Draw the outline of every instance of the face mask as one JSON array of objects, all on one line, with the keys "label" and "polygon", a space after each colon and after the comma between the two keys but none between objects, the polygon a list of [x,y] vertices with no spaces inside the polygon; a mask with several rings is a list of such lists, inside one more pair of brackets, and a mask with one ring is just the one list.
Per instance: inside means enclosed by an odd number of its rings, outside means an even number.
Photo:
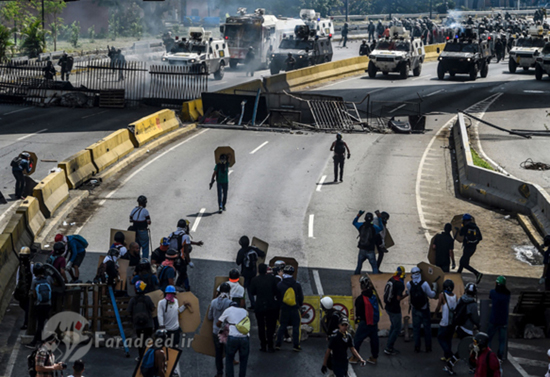
[{"label": "face mask", "polygon": [[170,302],[174,302],[175,296],[173,293],[169,293],[167,294],[166,295],[166,300]]}]

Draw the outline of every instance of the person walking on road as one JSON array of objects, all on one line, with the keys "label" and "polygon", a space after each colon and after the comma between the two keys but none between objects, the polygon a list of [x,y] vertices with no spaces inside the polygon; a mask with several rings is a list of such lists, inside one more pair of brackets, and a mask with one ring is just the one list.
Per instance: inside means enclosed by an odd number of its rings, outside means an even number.
[{"label": "person walking on road", "polygon": [[376,216],[373,221],[373,224],[377,234],[380,236],[381,245],[376,247],[378,251],[377,264],[378,272],[382,273],[380,269],[384,256],[388,251],[386,247],[387,224],[390,217],[389,213],[385,212],[386,211],[381,212],[378,210],[375,211]]},{"label": "person walking on road", "polygon": [[36,329],[34,337],[30,344],[26,346],[31,349],[42,343],[42,334],[45,324],[49,317],[52,306],[52,289],[54,282],[50,276],[45,277],[45,269],[42,263],[35,263],[33,268],[34,278],[31,285],[31,296],[35,301],[33,310],[36,320]]},{"label": "person walking on road", "polygon": [[543,285],[546,291],[550,291],[550,235],[546,235],[544,238],[544,245],[547,249],[544,253],[543,263],[544,267],[543,269],[543,273],[540,280],[540,284]]},{"label": "person walking on road", "polygon": [[[360,284],[362,291],[355,301],[355,317],[358,324],[354,338],[355,348],[359,354],[362,343],[366,338],[370,338],[371,355],[366,362],[370,364],[376,365],[379,354],[379,348],[378,325],[380,315],[378,298],[374,293],[371,281],[366,275],[360,278]],[[352,365],[360,361],[358,357],[352,356],[349,361]]]},{"label": "person walking on road", "polygon": [[349,28],[348,23],[344,23],[344,24],[341,31],[342,39],[342,43],[343,41],[342,47],[345,48],[347,43],[349,31]]},{"label": "person walking on road", "polygon": [[479,243],[483,238],[480,230],[473,220],[472,216],[468,214],[463,214],[463,225],[460,231],[460,235],[464,237],[463,242],[463,255],[460,259],[458,273],[461,274],[464,268],[476,275],[476,283],[478,285],[484,275],[470,265],[470,259],[474,254]]},{"label": "person walking on road", "polygon": [[175,285],[182,288],[189,292],[190,290],[190,283],[188,275],[188,266],[192,268],[195,266],[191,261],[190,254],[192,250],[192,246],[201,246],[204,244],[202,240],[197,242],[191,240],[189,233],[189,222],[184,219],[179,219],[177,225],[177,229],[168,236],[169,242],[169,247],[177,251],[178,255],[174,262],[174,266],[178,272],[178,277]]},{"label": "person walking on road", "polygon": [[210,190],[216,180],[217,183],[217,190],[218,202],[219,214],[226,210],[226,206],[228,190],[229,178],[229,165],[227,155],[223,154],[220,157],[220,161],[216,165],[213,172],[210,184]]},{"label": "person walking on road", "polygon": [[15,158],[11,162],[12,173],[16,181],[15,188],[15,199],[25,199],[25,175],[31,171],[30,162],[30,154],[26,152],[22,152]]},{"label": "person walking on road", "polygon": [[426,353],[432,352],[431,320],[431,316],[428,298],[435,298],[437,290],[437,282],[432,283],[432,287],[428,282],[422,280],[421,271],[419,267],[412,267],[411,272],[412,280],[406,284],[410,299],[410,304],[412,309],[413,334],[415,346],[415,352],[421,352],[421,327],[424,326]]},{"label": "person walking on road", "polygon": [[215,349],[215,361],[217,373],[215,377],[223,377],[223,366],[224,348],[224,344],[220,342],[218,335],[220,328],[217,324],[221,315],[229,307],[232,302],[230,296],[231,287],[226,281],[220,285],[218,297],[213,300],[210,305],[208,315],[208,319],[213,322],[213,338]]},{"label": "person walking on road", "polygon": [[501,366],[496,354],[489,348],[489,338],[487,334],[480,331],[473,339],[473,351],[470,355],[471,362],[475,361],[475,372],[474,377],[487,377],[485,376],[501,377]]},{"label": "person walking on road", "polygon": [[401,331],[402,324],[401,301],[407,297],[407,293],[404,293],[405,288],[404,284],[405,274],[405,269],[403,266],[399,266],[393,276],[387,281],[384,291],[384,298],[385,308],[391,322],[391,326],[387,342],[384,353],[389,356],[393,356],[400,353],[394,347],[396,341]]},{"label": "person walking on road", "polygon": [[29,307],[29,294],[33,276],[32,272],[33,266],[30,261],[31,257],[31,251],[29,247],[25,246],[21,248],[19,255],[19,265],[16,277],[16,287],[14,293],[14,297],[19,303],[20,308],[24,311],[24,323],[20,329],[25,331],[28,327]]},{"label": "person walking on road", "polygon": [[331,297],[325,296],[320,300],[320,304],[322,312],[321,323],[321,327],[327,336],[327,339],[336,331],[338,330],[338,326],[341,320],[344,315],[340,310],[334,308],[334,303]]},{"label": "person walking on road", "polygon": [[345,158],[345,153],[347,149],[347,158],[349,159],[351,155],[349,148],[346,143],[342,139],[342,135],[338,132],[336,136],[336,141],[333,142],[331,146],[330,151],[334,151],[333,159],[334,165],[334,182],[338,182],[338,170],[340,170],[339,178],[340,182],[343,182],[343,177]]},{"label": "person walking on road", "polygon": [[279,297],[282,299],[280,316],[279,320],[280,324],[277,334],[275,349],[280,350],[287,326],[292,326],[293,349],[297,352],[301,352],[300,339],[301,316],[300,312],[304,299],[302,288],[300,283],[296,281],[293,277],[295,270],[293,266],[287,265],[284,270],[283,281],[278,283]]},{"label": "person walking on road", "polygon": [[265,253],[256,247],[250,245],[250,239],[246,236],[242,236],[239,241],[241,248],[238,252],[236,260],[236,264],[241,266],[241,274],[244,278],[244,287],[247,291],[250,302],[249,310],[254,310],[255,304],[254,296],[250,290],[250,286],[252,279],[256,277],[257,273],[257,263],[259,258],[265,258]]},{"label": "person walking on road", "polygon": [[347,377],[349,365],[348,358],[348,349],[351,350],[352,356],[356,358],[360,361],[361,365],[365,365],[366,363],[355,348],[353,339],[351,335],[348,331],[349,327],[349,321],[345,316],[340,322],[336,333],[330,336],[328,348],[326,352],[321,370],[324,375],[328,369],[329,358],[331,361],[333,374],[337,377]]},{"label": "person walking on road", "polygon": [[252,77],[254,76],[256,60],[256,55],[253,47],[251,46],[250,46],[247,53],[245,57],[246,72],[246,76],[250,75]]},{"label": "person walking on road", "polygon": [[368,41],[371,42],[371,41],[375,41],[375,30],[376,28],[372,21],[371,20],[368,26]]},{"label": "person walking on road", "polygon": [[435,265],[439,267],[446,273],[450,272],[449,267],[452,261],[452,269],[456,268],[454,253],[454,240],[451,234],[452,229],[452,225],[450,223],[446,223],[443,231],[435,236],[434,241],[432,247],[435,251]]},{"label": "person walking on road", "polygon": [[37,350],[34,362],[34,372],[36,377],[52,377],[56,376],[58,371],[62,371],[66,367],[63,362],[56,362],[54,352],[53,352],[57,347],[59,340],[54,332],[42,341],[40,346]]},{"label": "person walking on road", "polygon": [[153,334],[154,323],[153,322],[153,314],[155,306],[151,298],[144,293],[147,285],[144,281],[139,280],[134,284],[135,288],[136,296],[132,297],[129,302],[127,310],[131,318],[136,335],[139,340],[140,347],[138,348],[139,355],[136,361],[142,360],[146,348],[147,340],[151,338]]},{"label": "person walking on road", "polygon": [[76,283],[80,282],[79,276],[79,270],[82,263],[86,255],[86,248],[89,246],[88,241],[79,235],[73,235],[65,236],[62,234],[57,234],[55,237],[55,242],[63,242],[67,256],[68,261],[66,266],[66,270],[68,271],[72,278],[71,283]]},{"label": "person walking on road", "polygon": [[233,302],[222,314],[218,319],[217,326],[220,328],[225,321],[229,326],[229,334],[226,346],[226,356],[225,360],[226,368],[226,377],[234,377],[234,362],[235,354],[239,351],[239,377],[246,377],[246,372],[250,348],[250,337],[249,333],[250,323],[246,309],[238,307],[236,303]]},{"label": "person walking on road", "polygon": [[147,199],[144,195],[140,195],[137,200],[138,204],[130,213],[130,221],[132,224],[128,230],[132,230],[136,232],[136,242],[139,243],[142,250],[142,254],[143,258],[149,258],[149,230],[148,228],[151,224],[151,220],[149,212],[146,208],[147,204]]},{"label": "person walking on road", "polygon": [[174,261],[178,258],[178,254],[176,250],[172,249],[168,249],[165,256],[166,259],[161,263],[161,266],[158,271],[159,288],[164,292],[167,287],[175,285],[176,277],[176,268],[174,265]]},{"label": "person walking on road", "polygon": [[506,360],[506,348],[507,330],[511,293],[506,286],[506,278],[503,276],[497,276],[495,288],[490,291],[489,298],[492,303],[488,330],[489,342],[489,346],[491,346],[493,338],[498,334],[499,343],[497,355],[500,360]]},{"label": "person walking on road", "polygon": [[441,309],[442,316],[439,324],[438,337],[438,341],[443,351],[444,355],[441,360],[444,361],[448,361],[453,356],[452,349],[452,340],[454,333],[454,329],[451,315],[456,307],[457,303],[456,295],[453,293],[454,287],[454,282],[448,278],[443,284],[443,292],[440,293],[437,305],[434,312],[438,314]]},{"label": "person walking on road", "polygon": [[277,284],[279,280],[274,276],[267,273],[267,265],[263,263],[258,266],[259,275],[253,278],[250,284],[249,289],[250,299],[256,297],[254,309],[258,327],[258,333],[260,341],[260,351],[274,353],[274,337],[279,311],[279,306],[276,298],[278,294]]},{"label": "person walking on road", "polygon": [[356,275],[360,275],[364,261],[368,259],[374,274],[379,273],[375,252],[375,248],[378,247],[379,252],[383,252],[382,240],[380,234],[377,234],[376,230],[373,224],[374,216],[371,212],[367,212],[364,218],[365,222],[359,222],[359,218],[366,212],[361,210],[353,220],[353,224],[359,232],[359,240],[357,246],[359,250],[357,266],[354,273]]}]

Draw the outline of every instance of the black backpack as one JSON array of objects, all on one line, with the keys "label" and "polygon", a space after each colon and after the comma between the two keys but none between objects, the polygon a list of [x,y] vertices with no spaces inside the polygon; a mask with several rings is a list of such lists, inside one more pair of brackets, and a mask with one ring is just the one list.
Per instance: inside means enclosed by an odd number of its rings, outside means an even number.
[{"label": "black backpack", "polygon": [[457,328],[455,327],[461,326],[465,324],[468,318],[468,313],[467,308],[469,304],[470,303],[466,303],[462,300],[459,300],[458,303],[453,311],[453,316],[452,314],[453,322],[453,327]]},{"label": "black backpack", "polygon": [[388,280],[385,286],[384,291],[384,302],[386,305],[392,301],[393,297],[394,279],[392,278],[389,280]]},{"label": "black backpack", "polygon": [[[36,377],[37,374],[36,369],[36,357],[39,351],[40,347],[38,345],[31,353],[31,354],[27,356],[27,362],[28,372],[30,377]],[[47,363],[48,360],[46,360],[46,366],[48,366]]]},{"label": "black backpack", "polygon": [[22,160],[22,158],[18,156],[19,157],[16,157],[11,161],[10,166],[13,168],[19,168]]},{"label": "black backpack", "polygon": [[341,140],[337,140],[335,143],[335,148],[334,150],[335,154],[340,154],[338,155],[345,154],[346,149],[345,148],[345,143]]},{"label": "black backpack", "polygon": [[428,301],[426,293],[422,289],[423,280],[418,284],[414,284],[416,283],[411,282],[409,291],[410,297],[410,302],[414,309],[420,310],[426,305]]},{"label": "black backpack", "polygon": [[151,315],[147,307],[146,300],[146,296],[142,294],[136,297],[136,302],[134,307],[133,320],[134,324],[138,326],[143,327],[150,323]]},{"label": "black backpack", "polygon": [[373,241],[375,234],[375,232],[374,227],[369,224],[365,223],[360,227],[359,232],[359,238],[358,247],[363,250],[373,250],[374,248]]},{"label": "black backpack", "polygon": [[246,269],[251,270],[255,270],[258,259],[258,255],[255,249],[256,248],[249,248],[246,252],[243,261],[243,265]]},{"label": "black backpack", "polygon": [[468,227],[466,231],[466,235],[465,238],[467,243],[469,244],[473,244],[478,242],[478,231],[477,227]]}]

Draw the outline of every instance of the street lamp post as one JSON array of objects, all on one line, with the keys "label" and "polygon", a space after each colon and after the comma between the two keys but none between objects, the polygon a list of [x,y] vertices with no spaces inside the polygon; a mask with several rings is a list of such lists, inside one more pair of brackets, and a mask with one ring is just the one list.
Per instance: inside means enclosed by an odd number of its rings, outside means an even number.
[{"label": "street lamp post", "polygon": [[42,21],[43,39],[44,47],[46,46],[46,42],[45,27],[45,15],[44,0],[41,1],[42,11]]}]

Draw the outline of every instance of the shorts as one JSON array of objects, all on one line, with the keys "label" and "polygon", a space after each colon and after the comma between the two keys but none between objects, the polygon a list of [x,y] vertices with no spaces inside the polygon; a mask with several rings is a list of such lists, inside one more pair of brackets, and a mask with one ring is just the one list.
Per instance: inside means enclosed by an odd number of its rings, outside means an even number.
[{"label": "shorts", "polygon": [[86,251],[84,251],[82,252],[77,254],[77,255],[73,263],[72,264],[73,266],[80,267],[81,263],[82,263],[84,258],[86,254]]}]

